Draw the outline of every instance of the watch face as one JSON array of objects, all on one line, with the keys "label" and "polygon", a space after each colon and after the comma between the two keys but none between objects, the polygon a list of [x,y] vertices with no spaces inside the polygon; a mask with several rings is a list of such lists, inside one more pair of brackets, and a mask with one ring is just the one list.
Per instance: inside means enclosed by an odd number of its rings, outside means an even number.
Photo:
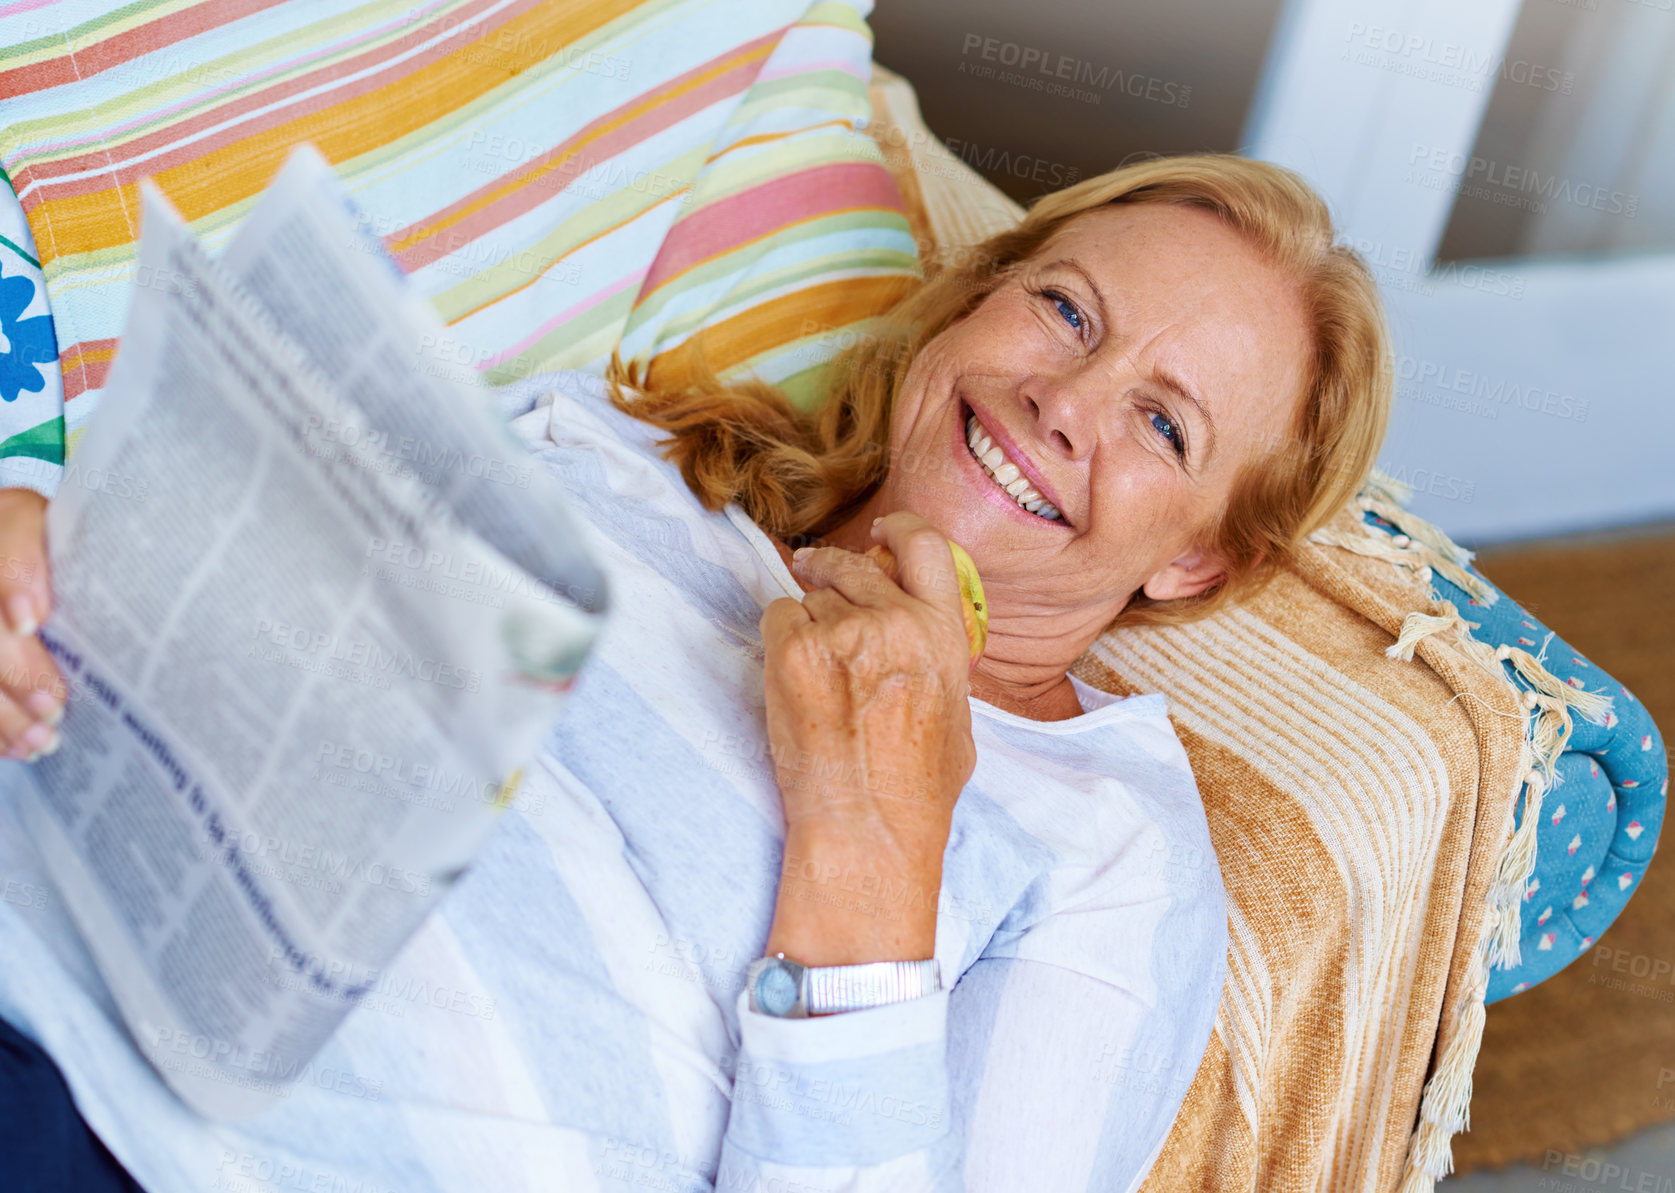
[{"label": "watch face", "polygon": [[789,970],[782,965],[776,964],[765,967],[757,978],[756,989],[757,1003],[764,1013],[778,1017],[787,1016],[795,1006],[798,996],[797,983]]}]

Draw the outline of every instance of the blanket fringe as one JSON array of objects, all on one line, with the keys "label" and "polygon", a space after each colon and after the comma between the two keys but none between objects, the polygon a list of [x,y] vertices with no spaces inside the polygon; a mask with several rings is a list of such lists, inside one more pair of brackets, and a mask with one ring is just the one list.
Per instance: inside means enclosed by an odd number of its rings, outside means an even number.
[{"label": "blanket fringe", "polygon": [[[1486,1015],[1484,1001],[1486,992],[1489,936],[1487,926],[1472,957],[1466,980],[1467,989],[1458,1006],[1455,1032],[1422,1093],[1418,1124],[1412,1136],[1400,1193],[1434,1193],[1435,1182],[1453,1171],[1451,1141],[1454,1134],[1468,1129],[1473,1073],[1481,1044]],[[1495,887],[1501,886],[1503,871],[1497,871]],[[1493,906],[1498,891],[1491,890],[1490,901]]]},{"label": "blanket fringe", "polygon": [[1386,561],[1414,572],[1421,581],[1428,583],[1433,572],[1441,575],[1485,606],[1499,599],[1496,590],[1452,558],[1424,542],[1403,533],[1388,535],[1368,525],[1364,530],[1346,531],[1329,526],[1313,532],[1309,537],[1311,542],[1339,547],[1357,554]]},{"label": "blanket fringe", "polygon": [[1438,603],[1443,612],[1434,615],[1415,610],[1406,617],[1396,640],[1385,652],[1388,658],[1403,661],[1411,661],[1415,650],[1421,640],[1443,630],[1467,631],[1477,628],[1479,623],[1465,621],[1450,602],[1444,601]]},{"label": "blanket fringe", "polygon": [[1411,1139],[1406,1169],[1400,1193],[1433,1193],[1435,1182],[1453,1171],[1451,1143],[1453,1135],[1469,1128],[1469,1112],[1475,1064],[1481,1045],[1485,1019],[1484,996],[1487,984],[1481,949],[1471,964],[1472,992],[1462,1002],[1455,1034],[1423,1092],[1419,1123]]},{"label": "blanket fringe", "polygon": [[1398,495],[1407,487],[1376,471],[1358,499],[1359,508],[1375,514],[1396,526],[1411,539],[1422,543],[1443,557],[1464,567],[1474,559],[1474,553],[1454,543],[1448,535],[1432,523],[1415,515],[1405,507],[1407,497]]},{"label": "blanket fringe", "polygon": [[1399,1193],[1433,1193],[1436,1181],[1453,1171],[1450,1135],[1432,1123],[1423,1121],[1413,1135],[1404,1178],[1399,1188]]},{"label": "blanket fringe", "polygon": [[[1483,1036],[1488,970],[1512,968],[1521,962],[1521,907],[1536,862],[1538,826],[1545,794],[1561,780],[1556,766],[1569,741],[1576,716],[1602,724],[1611,712],[1611,697],[1563,683],[1544,666],[1542,656],[1511,646],[1492,647],[1472,636],[1479,623],[1467,621],[1449,601],[1437,601],[1431,611],[1410,612],[1386,655],[1393,660],[1411,661],[1421,641],[1446,632],[1456,651],[1515,692],[1529,719],[1520,762],[1521,805],[1516,826],[1503,846],[1487,896],[1488,913],[1470,962],[1452,1036],[1421,1096],[1419,1121],[1411,1139],[1399,1193],[1434,1193],[1435,1182],[1453,1171],[1451,1136],[1468,1128],[1473,1072]],[[1338,547],[1408,569],[1428,584],[1434,571],[1485,605],[1493,604],[1499,593],[1467,569],[1473,554],[1458,547],[1441,530],[1404,509],[1408,488],[1375,470],[1357,499],[1357,506],[1398,528],[1395,534],[1364,524],[1349,532],[1330,526],[1310,535],[1311,541]]]},{"label": "blanket fringe", "polygon": [[1503,645],[1493,651],[1497,663],[1508,663],[1527,686],[1522,690],[1522,703],[1533,714],[1526,744],[1525,793],[1517,827],[1502,858],[1495,886],[1494,923],[1490,938],[1489,963],[1497,969],[1510,969],[1521,963],[1521,906],[1536,861],[1536,834],[1544,795],[1561,781],[1558,763],[1567,747],[1574,727],[1573,714],[1595,723],[1602,723],[1613,707],[1611,698],[1603,693],[1593,693],[1567,685],[1547,670],[1538,658],[1521,649]]},{"label": "blanket fringe", "polygon": [[1497,656],[1509,662],[1530,687],[1558,704],[1564,711],[1573,712],[1594,724],[1603,724],[1614,703],[1609,695],[1590,692],[1562,681],[1548,671],[1538,658],[1521,649],[1503,646],[1497,649]]},{"label": "blanket fringe", "polygon": [[[1509,969],[1521,963],[1521,907],[1537,855],[1537,829],[1548,784],[1538,770],[1526,766],[1522,805],[1518,824],[1501,856],[1489,896],[1492,918],[1486,961],[1492,968]],[[1526,744],[1525,761],[1530,761],[1530,750]]]}]

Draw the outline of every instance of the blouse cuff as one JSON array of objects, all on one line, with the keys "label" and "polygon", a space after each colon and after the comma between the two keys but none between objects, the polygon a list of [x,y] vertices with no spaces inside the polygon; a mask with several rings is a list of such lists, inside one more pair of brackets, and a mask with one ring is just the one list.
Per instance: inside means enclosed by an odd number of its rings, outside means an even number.
[{"label": "blouse cuff", "polygon": [[949,992],[945,990],[900,1003],[807,1019],[782,1019],[750,1010],[747,990],[740,992],[737,1006],[741,1032],[728,1134],[729,1143],[766,1162],[804,1166],[870,1166],[932,1146],[948,1132],[951,1112],[946,1062],[946,1038]]}]

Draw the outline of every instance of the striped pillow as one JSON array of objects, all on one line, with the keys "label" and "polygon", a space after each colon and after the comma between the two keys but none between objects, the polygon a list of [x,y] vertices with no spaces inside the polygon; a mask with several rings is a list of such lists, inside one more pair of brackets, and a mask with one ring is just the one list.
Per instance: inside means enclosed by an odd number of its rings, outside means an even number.
[{"label": "striped pillow", "polygon": [[[371,226],[456,335],[453,354],[476,365],[492,385],[558,367],[602,371],[614,346],[660,373],[681,368],[683,344],[704,328],[706,354],[726,377],[752,372],[809,403],[819,400],[824,362],[917,281],[919,268],[899,197],[866,126],[870,0],[450,0],[415,5],[379,0],[345,11],[331,0],[138,0],[0,5],[0,159],[33,239],[18,250],[38,261],[56,328],[68,452],[97,403],[125,315],[135,257],[137,181],[151,175],[212,249],[224,243],[294,144],[311,140],[334,165]],[[0,411],[0,441],[39,444],[44,435],[8,403]]]}]

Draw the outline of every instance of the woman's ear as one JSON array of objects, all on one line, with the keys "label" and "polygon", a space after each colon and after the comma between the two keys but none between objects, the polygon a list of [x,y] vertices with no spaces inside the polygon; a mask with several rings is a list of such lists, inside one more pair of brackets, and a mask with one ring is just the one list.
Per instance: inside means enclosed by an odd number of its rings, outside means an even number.
[{"label": "woman's ear", "polygon": [[1221,559],[1206,551],[1195,548],[1172,561],[1145,581],[1141,591],[1152,601],[1168,601],[1197,596],[1225,578],[1227,571],[1226,565]]}]

